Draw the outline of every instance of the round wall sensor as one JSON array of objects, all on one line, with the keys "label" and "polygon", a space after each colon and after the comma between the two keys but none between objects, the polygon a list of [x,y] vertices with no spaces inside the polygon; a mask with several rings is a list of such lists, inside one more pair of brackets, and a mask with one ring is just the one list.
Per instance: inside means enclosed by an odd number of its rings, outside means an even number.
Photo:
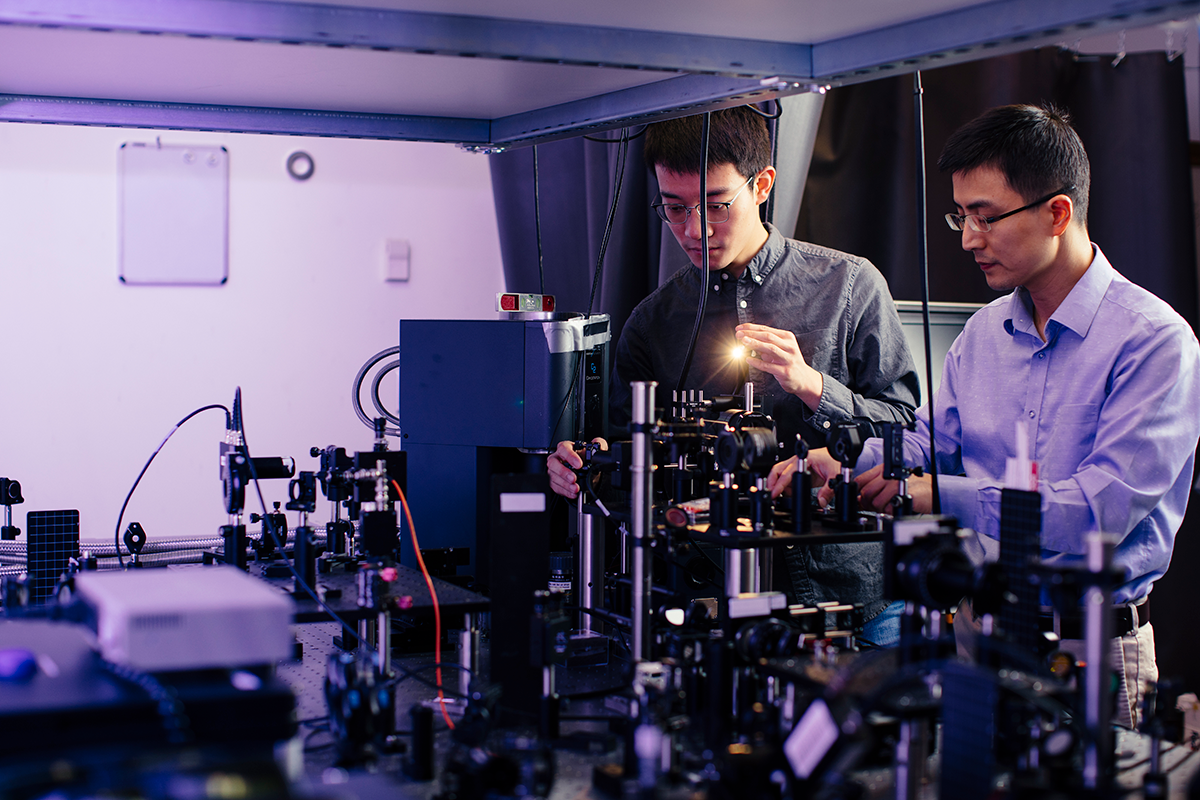
[{"label": "round wall sensor", "polygon": [[295,151],[288,156],[286,164],[288,173],[296,180],[303,181],[311,178],[315,170],[315,163],[311,155],[304,151]]}]

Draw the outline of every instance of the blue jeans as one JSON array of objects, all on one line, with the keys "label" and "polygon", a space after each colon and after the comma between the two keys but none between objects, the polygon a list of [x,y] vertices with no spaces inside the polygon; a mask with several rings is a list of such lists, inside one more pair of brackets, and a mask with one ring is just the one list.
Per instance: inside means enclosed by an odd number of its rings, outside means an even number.
[{"label": "blue jeans", "polygon": [[861,638],[866,643],[880,647],[894,647],[899,643],[900,635],[900,623],[905,607],[905,601],[894,601],[884,608],[880,614],[865,624],[863,634]]}]

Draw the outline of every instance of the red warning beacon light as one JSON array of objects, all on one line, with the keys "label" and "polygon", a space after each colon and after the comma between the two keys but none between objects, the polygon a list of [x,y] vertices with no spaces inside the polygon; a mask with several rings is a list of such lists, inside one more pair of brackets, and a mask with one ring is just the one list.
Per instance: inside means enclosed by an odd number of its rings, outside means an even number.
[{"label": "red warning beacon light", "polygon": [[498,293],[497,298],[497,310],[501,312],[553,312],[555,308],[555,297],[551,295],[519,293]]}]

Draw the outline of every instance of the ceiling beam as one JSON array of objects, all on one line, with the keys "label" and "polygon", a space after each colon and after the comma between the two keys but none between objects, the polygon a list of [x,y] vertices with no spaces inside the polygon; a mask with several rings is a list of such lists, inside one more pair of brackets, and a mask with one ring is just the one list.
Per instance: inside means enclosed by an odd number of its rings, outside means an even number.
[{"label": "ceiling beam", "polygon": [[818,88],[809,84],[776,80],[751,80],[709,75],[686,75],[494,120],[491,135],[493,144],[505,147],[533,144],[676,117],[691,115],[730,106],[761,102]]},{"label": "ceiling beam", "polygon": [[271,134],[487,144],[490,124],[487,120],[381,114],[371,114],[229,106],[13,95],[0,95],[0,122],[18,122],[113,127],[213,131],[244,133]]},{"label": "ceiling beam", "polygon": [[1200,0],[993,0],[987,3],[966,6],[946,13],[813,45],[813,82],[836,85],[874,79],[886,74],[900,74],[1058,43],[1067,42],[1115,29],[1139,27],[1195,15],[1200,9]]},{"label": "ceiling beam", "polygon": [[563,64],[763,77],[778,75],[803,77],[812,71],[809,45],[723,37],[401,10],[337,6],[292,2],[249,2],[237,0],[0,0],[0,24],[271,42]]}]

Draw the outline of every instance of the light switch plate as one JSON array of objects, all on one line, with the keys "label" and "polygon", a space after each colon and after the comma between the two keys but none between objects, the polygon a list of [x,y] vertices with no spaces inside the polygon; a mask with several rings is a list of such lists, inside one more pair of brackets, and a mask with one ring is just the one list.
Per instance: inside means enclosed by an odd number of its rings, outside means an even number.
[{"label": "light switch plate", "polygon": [[410,276],[410,244],[408,240],[388,239],[384,241],[384,281],[408,281]]}]

